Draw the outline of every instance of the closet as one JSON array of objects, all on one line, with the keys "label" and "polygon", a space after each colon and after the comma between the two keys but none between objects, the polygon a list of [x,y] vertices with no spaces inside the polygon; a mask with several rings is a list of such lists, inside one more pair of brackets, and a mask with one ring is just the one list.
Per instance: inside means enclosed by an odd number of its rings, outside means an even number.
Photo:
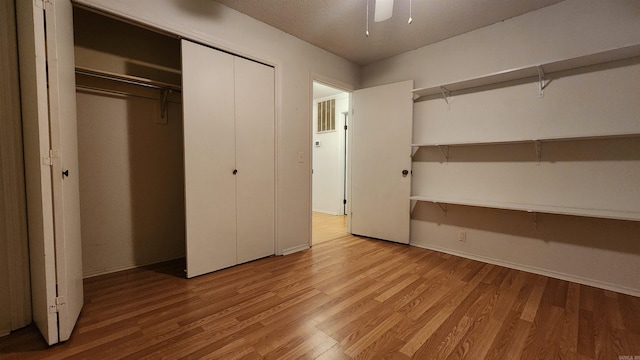
[{"label": "closet", "polygon": [[186,214],[187,276],[191,277],[274,254],[275,179],[274,164],[274,69],[268,66],[191,42],[182,40],[182,62],[184,121],[185,194]]},{"label": "closet", "polygon": [[[155,32],[77,8],[74,16],[79,150],[81,210],[84,276],[92,276],[183,257],[187,257],[187,276],[191,277],[274,254],[275,231],[274,68],[202,45]],[[90,31],[97,26],[106,31]]]}]

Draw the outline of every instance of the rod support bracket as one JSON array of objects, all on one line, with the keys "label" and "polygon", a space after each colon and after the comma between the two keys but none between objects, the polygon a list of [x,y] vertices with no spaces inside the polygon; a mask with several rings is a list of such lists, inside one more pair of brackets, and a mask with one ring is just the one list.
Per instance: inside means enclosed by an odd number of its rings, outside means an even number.
[{"label": "rod support bracket", "polygon": [[441,86],[439,87],[442,96],[448,107],[450,107],[451,99],[451,91],[446,88],[447,87]]},{"label": "rod support bracket", "polygon": [[445,217],[447,217],[448,211],[448,205],[445,203],[435,202],[441,209],[443,212]]},{"label": "rod support bracket", "polygon": [[537,212],[532,211],[528,211],[532,214],[532,228],[534,231],[537,230],[538,222]]},{"label": "rod support bracket", "polygon": [[445,160],[445,164],[448,164],[449,158],[449,146],[447,145],[436,145],[438,149],[439,149]]},{"label": "rod support bracket", "polygon": [[538,74],[538,95],[540,98],[544,97],[544,91],[547,86],[549,83],[549,81],[545,79],[545,74],[544,70],[542,66],[537,66]]}]

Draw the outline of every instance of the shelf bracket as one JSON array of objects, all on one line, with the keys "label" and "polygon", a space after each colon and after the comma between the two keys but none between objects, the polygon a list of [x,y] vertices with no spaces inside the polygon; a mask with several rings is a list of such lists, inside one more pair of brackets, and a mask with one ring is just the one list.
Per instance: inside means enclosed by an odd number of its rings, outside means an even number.
[{"label": "shelf bracket", "polygon": [[445,204],[437,202],[434,202],[441,208],[446,218],[448,211],[448,207],[446,203]]},{"label": "shelf bracket", "polygon": [[451,98],[451,91],[444,87],[445,86],[440,86],[440,89],[439,87],[442,96],[447,105],[450,106]]},{"label": "shelf bracket", "polygon": [[539,140],[534,140],[535,150],[536,154],[537,164],[535,165],[540,165],[541,160],[542,142]]},{"label": "shelf bracket", "polygon": [[162,96],[161,103],[161,118],[164,119],[164,124],[168,123],[166,118],[168,114],[167,115],[168,106],[167,108],[168,102],[168,94],[172,92],[172,90],[170,89],[163,89],[161,92]]},{"label": "shelf bracket", "polygon": [[[449,146],[445,146],[437,145],[438,148],[442,154],[445,160],[445,164],[448,164],[449,158]],[[444,151],[443,149],[444,147]]]},{"label": "shelf bracket", "polygon": [[537,212],[530,211],[532,215],[532,226],[533,230],[537,230],[537,225],[538,221],[537,216]]},{"label": "shelf bracket", "polygon": [[549,81],[545,80],[545,75],[544,70],[541,66],[537,66],[539,80],[538,85],[539,83],[539,91],[538,95],[542,98],[544,95],[544,90],[547,86],[549,83]]},{"label": "shelf bracket", "polygon": [[413,158],[419,149],[419,146],[412,146],[411,157]]}]

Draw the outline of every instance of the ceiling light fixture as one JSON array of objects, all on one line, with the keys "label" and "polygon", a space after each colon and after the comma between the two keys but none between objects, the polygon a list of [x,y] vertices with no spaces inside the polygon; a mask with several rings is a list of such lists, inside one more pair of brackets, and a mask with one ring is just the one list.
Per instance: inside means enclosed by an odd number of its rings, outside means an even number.
[{"label": "ceiling light fixture", "polygon": [[381,22],[387,20],[392,17],[393,13],[393,6],[394,0],[375,0],[375,9],[374,22]]},{"label": "ceiling light fixture", "polygon": [[[387,20],[392,17],[393,13],[393,8],[394,0],[375,0],[374,17],[374,22],[381,22]],[[370,0],[366,0],[366,28],[365,35],[369,38],[369,4]],[[407,23],[410,24],[413,22],[412,15],[412,0],[409,0],[409,17]]]}]

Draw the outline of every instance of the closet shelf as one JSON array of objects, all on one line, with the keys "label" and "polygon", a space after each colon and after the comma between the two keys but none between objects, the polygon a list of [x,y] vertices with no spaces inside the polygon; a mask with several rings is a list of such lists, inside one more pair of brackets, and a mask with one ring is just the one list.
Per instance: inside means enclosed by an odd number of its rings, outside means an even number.
[{"label": "closet shelf", "polygon": [[463,141],[439,142],[417,143],[411,144],[412,148],[421,147],[459,146],[469,146],[492,145],[521,144],[541,142],[541,143],[568,141],[593,140],[623,138],[636,137],[640,137],[640,132],[625,132],[623,133],[615,133],[600,135],[568,136],[570,137],[552,137],[536,139],[520,139],[496,141]]},{"label": "closet shelf", "polygon": [[[541,205],[513,203],[493,201],[471,200],[441,198],[416,195],[409,198],[413,201],[431,202],[439,205],[444,204],[471,206],[490,208],[510,210],[524,211],[532,213],[543,213],[565,215],[590,217],[610,219],[634,221],[640,221],[640,212],[622,211],[598,209],[592,209],[569,207]],[[440,206],[443,210],[448,208]]]},{"label": "closet shelf", "polygon": [[412,92],[417,100],[422,97],[438,95],[442,95],[448,103],[448,98],[457,92],[468,91],[474,91],[474,89],[489,85],[495,85],[511,81],[537,78],[541,83],[541,91],[546,85],[544,77],[560,72],[603,63],[635,57],[640,56],[640,45],[635,45],[631,46],[618,48],[594,54],[552,62],[522,67],[501,71],[459,81],[414,89]]}]

